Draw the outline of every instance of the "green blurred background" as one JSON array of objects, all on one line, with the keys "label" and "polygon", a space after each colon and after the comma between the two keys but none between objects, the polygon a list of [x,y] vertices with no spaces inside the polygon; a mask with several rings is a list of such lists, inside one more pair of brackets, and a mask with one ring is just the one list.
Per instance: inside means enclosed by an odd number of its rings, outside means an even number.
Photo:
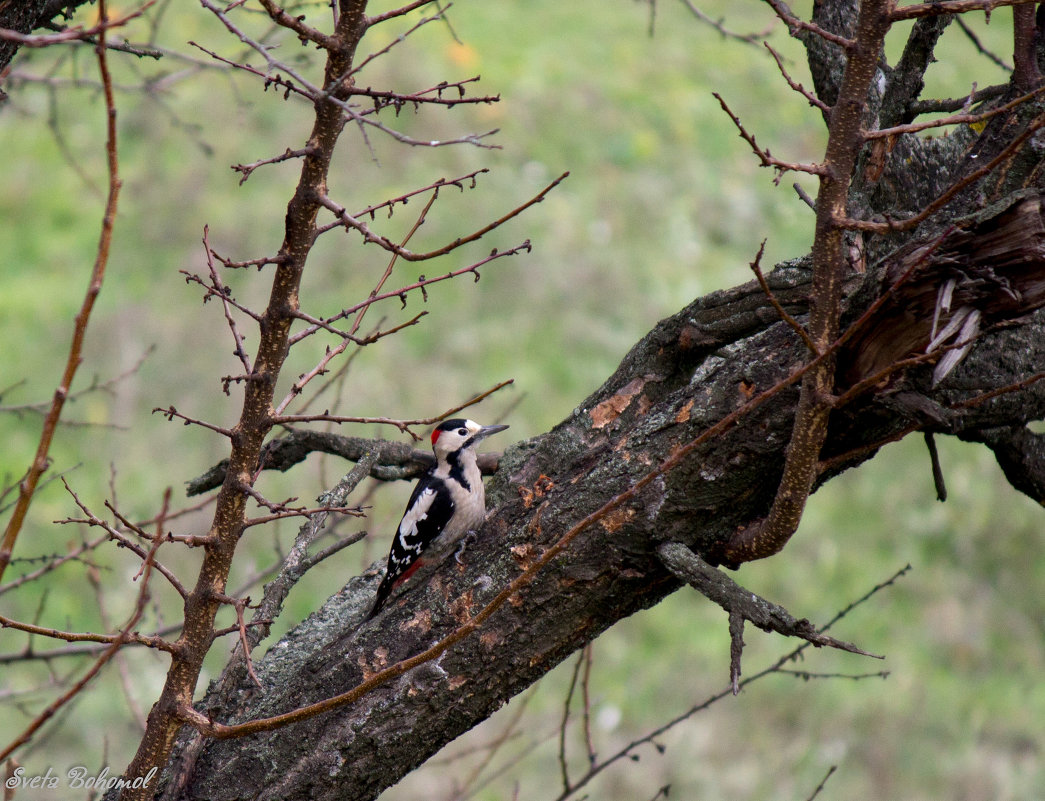
[{"label": "green blurred background", "polygon": [[[428,417],[507,377],[516,382],[473,411],[484,422],[505,419],[517,439],[547,431],[602,382],[637,338],[697,295],[749,280],[747,264],[767,237],[766,264],[807,252],[813,216],[790,186],[760,167],[710,94],[718,90],[765,146],[784,159],[816,160],[825,138],[819,114],[785,86],[765,48],[725,38],[677,2],[456,2],[446,22],[432,21],[366,70],[359,84],[410,91],[481,74],[475,92],[501,95],[497,104],[382,114],[385,123],[426,141],[497,129],[496,148],[411,148],[348,129],[330,177],[331,196],[358,210],[436,180],[488,168],[474,189],[445,191],[410,246],[434,248],[519,205],[566,169],[572,175],[543,202],[476,245],[437,264],[395,266],[391,288],[532,239],[533,252],[492,263],[481,274],[433,286],[427,295],[373,308],[363,326],[392,326],[426,309],[422,323],[355,354],[347,370],[311,407],[353,415]],[[948,441],[940,443],[951,499],[935,501],[925,448],[912,438],[829,484],[814,497],[802,528],[783,556],[741,570],[744,585],[819,623],[909,562],[913,571],[845,619],[834,632],[887,660],[808,651],[797,669],[821,673],[890,672],[886,679],[768,677],[675,728],[606,772],[585,789],[595,798],[644,800],[669,783],[678,798],[803,799],[838,765],[820,798],[1045,799],[1045,610],[1040,507],[1009,488],[986,450]],[[284,207],[298,175],[296,162],[260,168],[244,185],[229,167],[302,146],[312,118],[308,105],[214,64],[190,39],[231,59],[257,61],[202,8],[167,2],[127,28],[127,36],[168,50],[160,62],[114,54],[123,187],[112,257],[75,390],[140,370],[70,402],[53,451],[54,467],[99,516],[109,498],[130,518],[151,517],[168,485],[179,499],[183,484],[225,455],[221,438],[150,413],[167,405],[223,426],[235,423],[240,394],[222,395],[220,377],[240,372],[222,313],[178,272],[207,270],[200,237],[234,260],[271,255],[281,243]],[[0,234],[0,432],[3,487],[17,481],[32,457],[42,417],[21,405],[48,400],[58,380],[95,251],[105,188],[102,107],[89,46],[23,52],[7,84],[12,97],[0,110],[0,149],[5,155]],[[725,687],[729,642],[723,613],[685,590],[604,635],[592,646],[591,713],[596,750],[606,756]],[[553,798],[561,791],[557,736],[573,660],[505,709],[387,794],[385,798]],[[147,652],[129,652],[19,755],[30,774],[77,765],[121,771],[137,742],[139,716],[156,696],[167,660]],[[91,577],[97,569],[107,618],[120,622],[134,605],[136,561],[110,547],[0,599],[3,614],[75,631],[104,628]],[[325,316],[366,297],[388,262],[380,251],[336,230],[322,236],[310,262],[302,297],[305,311]],[[384,552],[409,486],[367,487],[370,520],[344,522],[341,533],[365,527],[375,535],[316,569],[291,594],[281,632]],[[0,668],[4,731],[18,731],[55,693],[50,684],[84,668],[68,658]],[[24,558],[60,553],[92,532],[51,522],[79,514],[59,481],[39,492],[15,554]],[[957,97],[1006,77],[952,26],[930,76],[929,94]],[[698,7],[739,33],[766,32],[796,78],[810,85],[802,54],[762,3],[714,1]],[[315,457],[287,475],[264,476],[258,486],[269,498],[310,500],[335,482],[347,465]],[[288,522],[248,533],[230,587],[254,581],[290,544],[297,526]],[[752,675],[792,647],[777,638],[749,630],[744,675]],[[267,274],[246,270],[223,275],[239,301],[259,307],[267,298]],[[980,14],[966,20],[986,44],[1007,55],[1012,15],[997,10],[988,27]],[[175,622],[181,612],[175,595],[156,581],[145,631]],[[316,55],[279,36],[277,55],[318,83]],[[292,353],[283,389],[332,343],[315,338]],[[408,231],[423,203],[415,201],[374,225],[393,238]],[[423,16],[375,30],[361,50],[376,52]],[[199,555],[167,547],[164,560],[191,582]],[[585,769],[583,741],[574,723],[568,737],[572,776]],[[176,533],[203,533],[210,522],[206,508],[172,525]],[[246,9],[234,18],[256,37],[269,31],[260,15]],[[0,630],[0,654],[24,649],[26,637]],[[228,646],[219,643],[207,664],[210,678],[220,671]],[[347,433],[393,437],[395,430],[360,426]],[[511,735],[487,763],[488,744],[507,731]],[[328,12],[309,4],[301,9],[320,25]],[[889,41],[893,61],[903,45],[903,27]],[[8,580],[43,563],[16,563]],[[17,798],[68,798],[24,789]],[[258,337],[243,323],[249,350]]]}]

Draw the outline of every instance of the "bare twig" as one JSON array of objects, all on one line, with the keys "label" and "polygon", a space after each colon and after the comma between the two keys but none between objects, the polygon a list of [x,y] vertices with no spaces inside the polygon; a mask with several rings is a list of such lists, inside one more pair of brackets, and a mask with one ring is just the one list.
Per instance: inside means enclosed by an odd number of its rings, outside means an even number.
[{"label": "bare twig", "polygon": [[[56,522],[84,524],[100,528],[108,532],[109,538],[136,554],[144,563],[149,560],[149,564],[159,572],[184,599],[187,594],[186,589],[170,570],[150,556],[151,551],[147,551],[111,524],[97,517],[83,502],[63,478],[63,484],[77,506],[85,515],[85,519],[64,519]],[[126,526],[141,538],[150,541],[154,540],[148,534],[121,515],[112,504],[107,502],[106,505],[122,524]]]},{"label": "bare twig", "polygon": [[386,237],[373,231],[364,221],[348,213],[346,209],[325,196],[319,199],[321,204],[335,215],[344,226],[355,230],[362,234],[365,241],[374,243],[408,261],[422,261],[429,260],[453,251],[464,245],[481,239],[488,233],[500,227],[532,206],[540,202],[570,174],[566,171],[529,200],[488,224],[470,234],[458,238],[446,245],[428,252],[414,252],[401,247]]},{"label": "bare twig", "polygon": [[837,765],[831,765],[826,774],[808,798],[807,801],[813,801],[822,791],[826,785],[827,782],[836,771],[837,769]]},{"label": "bare twig", "polygon": [[[19,496],[0,543],[0,579],[10,561],[14,546],[41,476],[48,467],[50,449],[59,420],[77,370],[82,361],[82,350],[91,313],[101,289],[108,261],[120,189],[122,185],[118,170],[116,111],[105,45],[107,29],[110,25],[104,0],[99,0],[99,24],[94,32],[98,37],[98,44],[95,48],[102,82],[106,113],[106,150],[109,186],[97,252],[88,287],[81,307],[75,318],[74,332],[63,374],[44,422],[43,429],[32,465],[19,487]],[[146,6],[133,13],[138,17]]]},{"label": "bare twig", "polygon": [[142,635],[136,632],[129,632],[117,634],[99,634],[88,632],[73,632],[22,622],[0,615],[0,628],[9,629],[33,635],[70,642],[87,642],[100,643],[108,645],[119,644],[135,644],[169,652],[173,652],[175,646],[161,638]]},{"label": "bare twig", "polygon": [[[116,654],[123,645],[140,637],[133,630],[143,615],[149,596],[149,582],[156,552],[163,541],[161,537],[156,537],[145,559],[143,578],[139,590],[135,607],[129,618],[109,646],[77,682],[65,693],[56,699],[33,720],[25,730],[0,752],[0,761],[4,760],[17,749],[29,741],[36,732],[67,703],[78,695],[82,690]],[[97,53],[104,75],[106,75],[104,37],[104,30],[101,34]],[[105,0],[99,0],[99,8],[103,21],[106,16]],[[154,647],[164,647],[157,643]],[[173,654],[177,649],[170,649]]]},{"label": "bare twig", "polygon": [[738,130],[739,134],[748,144],[761,162],[761,166],[775,168],[778,172],[774,182],[778,184],[784,173],[791,171],[802,172],[815,175],[825,175],[824,165],[807,163],[787,162],[772,156],[768,149],[764,149],[758,145],[753,135],[749,133],[718,92],[711,93],[718,101],[721,107],[730,118]]},{"label": "bare twig", "polygon": [[478,403],[495,392],[514,383],[514,378],[499,382],[489,389],[446,411],[437,416],[405,420],[385,417],[351,417],[326,414],[308,415],[285,415],[278,418],[277,422],[281,424],[288,424],[306,422],[324,422],[347,423],[379,425],[389,425],[394,426],[401,431],[412,435],[415,441],[421,439],[409,430],[414,427],[432,425],[468,407]]},{"label": "bare twig", "polygon": [[301,39],[310,41],[325,50],[333,50],[340,45],[335,38],[327,35],[307,24],[299,17],[290,14],[271,0],[259,0],[261,5],[277,25],[291,30],[298,35]]},{"label": "bare twig", "polygon": [[818,355],[819,350],[804,327],[791,315],[786,311],[770,288],[760,267],[760,262],[765,250],[766,240],[763,240],[754,261],[750,262],[749,265],[755,275],[760,287],[778,314],[799,336],[813,355]]},{"label": "bare twig", "polygon": [[[132,682],[129,673],[126,660],[121,652],[114,657],[119,676],[121,688],[131,716],[138,725],[139,729],[143,731],[146,723],[145,715],[132,690]],[[103,590],[103,586],[98,569],[92,565],[88,567],[87,578],[95,596],[95,601],[102,624],[107,630],[112,627]]]},{"label": "bare twig", "polygon": [[313,148],[307,147],[295,150],[288,147],[285,152],[277,156],[257,161],[250,164],[240,164],[232,165],[231,169],[241,173],[240,186],[244,183],[256,169],[262,166],[279,163],[292,159],[302,158],[315,152]]},{"label": "bare twig", "polygon": [[[388,218],[392,217],[396,205],[406,205],[409,199],[421,194],[448,186],[454,186],[463,192],[467,183],[469,189],[475,189],[477,185],[477,176],[489,172],[489,168],[481,168],[454,179],[446,179],[442,178],[422,188],[413,190],[396,197],[368,207],[352,215],[357,218],[369,216],[372,221],[376,219],[376,212],[384,208],[388,208]],[[317,236],[329,230],[344,227],[340,221],[335,221],[326,225],[318,226],[316,232]]]},{"label": "bare twig", "polygon": [[945,117],[919,123],[913,123],[864,132],[864,137],[869,140],[892,137],[904,134],[911,134],[938,127],[943,127],[961,124],[970,125],[981,124],[994,117],[1008,112],[1040,95],[1045,91],[1045,87],[1039,87],[1003,105],[985,112],[977,114],[960,113]]},{"label": "bare twig", "polygon": [[725,38],[734,40],[755,46],[771,32],[773,28],[768,28],[764,31],[746,34],[738,33],[727,28],[724,23],[724,19],[715,20],[703,12],[690,0],[680,0],[695,18],[708,25],[718,32]]},{"label": "bare twig", "polygon": [[890,13],[890,21],[897,22],[927,16],[933,16],[945,14],[958,14],[981,10],[989,13],[996,8],[1029,4],[1036,0],[932,0],[932,2],[906,6],[898,6]]},{"label": "bare twig", "polygon": [[783,57],[767,42],[763,42],[764,47],[768,50],[774,59],[781,74],[792,90],[802,95],[809,103],[812,106],[819,109],[826,114],[830,113],[831,107],[818,98],[815,94],[806,89],[802,84],[794,80],[785,68],[783,61]]},{"label": "bare twig", "polygon": [[563,711],[559,727],[558,759],[560,767],[563,789],[565,793],[571,789],[567,760],[566,748],[567,732],[572,701],[578,682],[584,658],[584,653],[583,649],[578,652],[578,657],[575,663],[571,678],[563,705]]},{"label": "bare twig", "polygon": [[[224,312],[225,317],[235,344],[234,354],[239,360],[248,374],[251,368],[250,361],[244,346],[244,339],[230,311],[230,290],[224,285],[214,264],[213,253],[208,240],[209,226],[204,226],[203,243],[207,258],[208,267],[214,292],[220,299]],[[258,315],[251,315],[256,320]]]},{"label": "bare twig", "polygon": [[991,51],[984,47],[977,35],[968,25],[961,16],[957,16],[956,21],[959,27],[973,45],[976,50],[998,66],[1007,72],[1012,72],[1013,67]]},{"label": "bare twig", "polygon": [[[731,685],[721,691],[712,695],[671,720],[638,739],[634,740],[590,768],[584,775],[575,781],[570,791],[560,795],[554,801],[563,801],[584,787],[598,775],[615,763],[626,758],[633,758],[633,752],[643,745],[655,743],[659,736],[734,693]],[[780,657],[764,669],[739,682],[739,690],[767,676],[780,672],[783,666],[797,660],[805,650],[809,648],[812,643],[805,642]],[[840,611],[824,626],[820,629],[821,634],[882,590],[892,585],[911,568],[907,565],[888,579],[874,587],[863,596]]]},{"label": "bare twig", "polygon": [[231,438],[233,434],[232,430],[212,424],[206,422],[186,415],[180,412],[172,405],[165,409],[158,407],[152,409],[152,413],[160,413],[170,421],[172,421],[176,418],[181,419],[185,425],[197,425],[222,435],[227,438]]},{"label": "bare twig", "polygon": [[70,561],[82,561],[83,555],[92,551],[102,544],[110,540],[110,536],[106,533],[96,539],[82,542],[76,547],[64,554],[50,556],[39,569],[25,574],[10,582],[0,586],[0,595],[35,580],[55,570],[62,565]]},{"label": "bare twig", "polygon": [[813,34],[828,42],[832,43],[848,50],[854,45],[854,41],[832,33],[813,23],[801,19],[793,14],[783,0],[766,0],[780,19],[787,25],[792,36],[796,37],[803,31]]},{"label": "bare twig", "polygon": [[369,28],[392,19],[403,16],[417,9],[430,4],[436,0],[414,0],[402,6],[392,10],[367,17],[365,23]]},{"label": "bare twig", "polygon": [[[122,382],[135,375],[141,370],[145,362],[155,352],[155,346],[151,345],[147,348],[133,365],[115,377],[100,382],[97,377],[93,378],[88,386],[74,392],[70,392],[66,399],[67,402],[79,399],[93,393],[100,392],[115,395],[116,389]],[[51,410],[51,402],[31,402],[22,404],[12,404],[0,406],[0,413],[12,413],[19,416],[26,411],[36,414],[45,415]],[[60,425],[72,426],[77,425],[96,425],[90,422],[82,423],[72,422],[67,420],[61,420]],[[0,397],[11,389],[0,392]],[[16,386],[25,382],[18,382]]]}]

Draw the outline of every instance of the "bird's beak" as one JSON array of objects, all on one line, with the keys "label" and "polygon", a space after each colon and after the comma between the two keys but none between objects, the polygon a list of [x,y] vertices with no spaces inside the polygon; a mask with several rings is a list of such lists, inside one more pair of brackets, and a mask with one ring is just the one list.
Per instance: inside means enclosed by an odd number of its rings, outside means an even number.
[{"label": "bird's beak", "polygon": [[491,435],[509,428],[509,425],[501,424],[503,425],[483,426],[472,438],[472,442],[475,443]]}]

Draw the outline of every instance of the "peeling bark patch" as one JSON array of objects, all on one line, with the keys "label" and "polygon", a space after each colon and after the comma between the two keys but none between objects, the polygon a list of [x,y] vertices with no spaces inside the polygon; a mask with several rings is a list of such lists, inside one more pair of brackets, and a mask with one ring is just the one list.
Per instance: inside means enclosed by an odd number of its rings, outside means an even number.
[{"label": "peeling bark patch", "polygon": [[754,396],[756,389],[755,384],[747,381],[741,381],[738,388],[740,393],[745,401],[749,401]]},{"label": "peeling bark patch", "polygon": [[405,621],[400,628],[404,631],[416,630],[422,633],[426,633],[431,630],[432,624],[432,617],[431,610],[427,609],[421,609],[414,616]]},{"label": "peeling bark patch", "polygon": [[695,401],[691,397],[683,406],[676,415],[674,422],[678,424],[684,423],[690,421],[690,413]]},{"label": "peeling bark patch", "polygon": [[523,570],[527,569],[534,560],[536,556],[536,550],[532,542],[510,547],[510,552],[516,561]]},{"label": "peeling bark patch", "polygon": [[519,487],[518,492],[523,501],[524,508],[529,509],[535,500],[542,497],[555,487],[554,481],[546,475],[542,474],[538,478],[534,483],[532,488]]},{"label": "peeling bark patch", "polygon": [[450,690],[455,690],[467,683],[467,678],[464,676],[455,676],[449,680],[448,685]]},{"label": "peeling bark patch", "polygon": [[449,610],[456,620],[463,624],[470,619],[470,610],[474,603],[474,594],[471,589],[451,600],[447,596],[448,606]]},{"label": "peeling bark patch", "polygon": [[602,527],[609,533],[614,533],[618,530],[635,516],[635,511],[630,508],[626,507],[616,509],[607,514],[599,521]]},{"label": "peeling bark patch", "polygon": [[637,411],[640,416],[644,415],[648,412],[652,405],[652,403],[648,397],[643,393],[640,397],[639,395]]},{"label": "peeling bark patch", "polygon": [[[635,378],[617,393],[599,404],[590,412],[593,428],[600,429],[616,420],[630,405],[635,397],[641,392],[646,383],[646,379],[640,376]],[[648,399],[645,406],[648,411],[649,405]],[[640,406],[640,414],[644,411]]]},{"label": "peeling bark patch", "polygon": [[683,326],[678,336],[678,342],[680,350],[687,351],[699,347],[705,347],[717,344],[717,339],[703,331],[694,324],[690,323]]},{"label": "peeling bark patch", "polygon": [[492,650],[503,641],[503,637],[499,631],[484,631],[480,636],[479,640],[484,649],[489,651]]},{"label": "peeling bark patch", "polygon": [[384,646],[379,646],[374,651],[372,655],[372,659],[368,661],[364,654],[359,656],[357,663],[363,674],[363,680],[365,681],[388,666],[388,648]]}]

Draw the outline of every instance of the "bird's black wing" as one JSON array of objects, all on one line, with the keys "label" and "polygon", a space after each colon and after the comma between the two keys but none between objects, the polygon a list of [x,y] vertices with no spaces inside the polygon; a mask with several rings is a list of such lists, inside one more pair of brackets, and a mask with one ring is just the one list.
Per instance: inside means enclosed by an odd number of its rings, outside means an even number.
[{"label": "bird's black wing", "polygon": [[415,487],[400,523],[389,554],[386,573],[378,589],[377,596],[367,619],[371,618],[380,610],[388,596],[399,581],[404,580],[420,565],[420,556],[445,529],[454,512],[454,504],[441,479],[427,475]]}]

